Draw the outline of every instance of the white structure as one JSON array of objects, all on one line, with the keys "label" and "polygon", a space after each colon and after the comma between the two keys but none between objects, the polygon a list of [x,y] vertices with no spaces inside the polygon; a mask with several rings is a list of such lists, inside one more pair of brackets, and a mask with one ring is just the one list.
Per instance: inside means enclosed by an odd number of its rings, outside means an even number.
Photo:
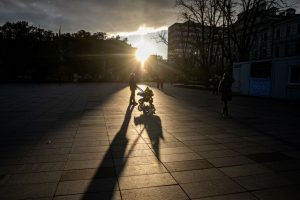
[{"label": "white structure", "polygon": [[234,92],[246,95],[259,96],[271,97],[283,99],[300,99],[300,56],[291,57],[268,59],[264,60],[250,61],[238,63],[234,63],[233,68],[233,77],[235,81],[232,88]]}]

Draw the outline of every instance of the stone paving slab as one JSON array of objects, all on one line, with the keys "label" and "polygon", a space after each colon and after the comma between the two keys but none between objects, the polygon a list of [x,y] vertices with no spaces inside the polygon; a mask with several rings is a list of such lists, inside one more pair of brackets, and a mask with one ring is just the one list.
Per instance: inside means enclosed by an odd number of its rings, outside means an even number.
[{"label": "stone paving slab", "polygon": [[6,180],[5,185],[21,185],[34,184],[41,183],[39,184],[48,183],[55,183],[59,181],[61,177],[62,171],[56,171],[54,172],[43,172],[33,173],[15,174],[11,175],[7,181]]},{"label": "stone paving slab", "polygon": [[263,163],[263,165],[272,170],[278,172],[284,171],[299,170],[300,168],[300,161],[298,160],[286,160],[284,161],[279,161]]},{"label": "stone paving slab", "polygon": [[266,162],[270,162],[279,161],[288,160],[292,159],[290,157],[279,152],[272,152],[270,153],[263,153],[253,154],[247,155],[247,157],[259,163]]},{"label": "stone paving slab", "polygon": [[189,199],[179,186],[175,185],[177,186],[168,186],[154,187],[137,189],[127,190],[122,190],[122,199],[127,200],[141,200],[139,199],[148,200],[187,200]]},{"label": "stone paving slab", "polygon": [[57,196],[52,200],[81,200],[85,199],[92,200],[100,200],[98,199],[105,200],[121,200],[121,195],[119,191],[113,191],[113,193],[109,192],[105,192],[91,193],[85,194],[69,195]]},{"label": "stone paving slab", "polygon": [[116,169],[117,174],[119,174],[119,176],[132,176],[137,175],[135,176],[143,175],[158,174],[162,173],[166,173],[168,172],[166,168],[162,164],[158,163],[154,163],[156,164],[137,165],[130,165],[120,166],[116,166],[115,171]]},{"label": "stone paving slab", "polygon": [[65,153],[64,155],[55,155],[39,156],[27,156],[23,158],[20,162],[23,164],[36,163],[41,163],[58,162],[63,162],[67,161],[68,157]]},{"label": "stone paving slab", "polygon": [[103,179],[84,180],[66,181],[60,182],[57,188],[56,195],[60,195],[77,194],[82,194],[86,192],[90,193],[94,193],[98,192],[107,191],[119,190],[117,186],[115,186],[115,182],[116,182],[115,178],[107,178]]},{"label": "stone paving slab", "polygon": [[278,175],[282,176],[289,180],[289,181],[293,181],[292,182],[299,185],[300,183],[300,170],[292,170],[290,171],[286,171],[278,173]]},{"label": "stone paving slab", "polygon": [[221,179],[209,180],[200,182],[181,184],[181,185],[183,189],[188,195],[190,198],[194,199],[203,197],[214,196],[218,195],[234,193],[243,192],[246,190],[233,181],[227,178],[223,178]]},{"label": "stone paving slab", "polygon": [[209,158],[221,158],[229,156],[239,156],[240,154],[232,150],[228,149],[224,149],[220,150],[217,150],[201,152],[198,152],[198,154],[204,158],[208,159]]},{"label": "stone paving slab", "polygon": [[209,145],[213,145],[213,144],[215,145],[219,143],[215,141],[210,139],[202,139],[200,140],[192,140],[182,141],[185,145],[190,146],[194,146]]},{"label": "stone paving slab", "polygon": [[214,168],[211,168],[209,169],[194,170],[188,171],[175,172],[171,173],[172,175],[178,183],[187,183],[198,182],[206,180],[220,179],[225,177],[225,175],[220,171]]},{"label": "stone paving slab", "polygon": [[245,164],[254,163],[254,161],[244,156],[232,156],[228,157],[216,158],[212,158],[206,159],[216,167],[225,167],[230,166],[241,165]]},{"label": "stone paving slab", "polygon": [[195,146],[191,146],[191,149],[197,152],[209,151],[216,150],[222,150],[227,149],[224,145],[220,144],[207,144],[205,145]]},{"label": "stone paving slab", "polygon": [[105,160],[112,159],[112,156],[111,155],[104,152],[102,153],[85,153],[73,154],[69,154],[68,159],[68,160],[72,161],[76,161],[93,160],[102,160],[107,159]]},{"label": "stone paving slab", "polygon": [[154,156],[154,152],[152,150],[148,149],[136,150],[127,149],[124,151],[114,151],[112,152],[112,156],[116,159],[121,158],[138,157],[150,156]]},{"label": "stone paving slab", "polygon": [[185,171],[201,169],[212,168],[213,166],[211,163],[204,159],[199,159],[201,160],[188,160],[184,161],[168,162],[163,163],[170,172]]},{"label": "stone paving slab", "polygon": [[114,159],[114,163],[116,166],[125,165],[123,164],[130,165],[140,165],[151,164],[155,164],[159,163],[159,161],[156,156],[152,155],[153,156],[149,155],[150,156],[140,157],[136,157],[120,158]]},{"label": "stone paving slab", "polygon": [[254,197],[254,196],[249,193],[238,193],[236,194],[232,194],[219,196],[209,197],[201,198],[198,200],[256,200],[258,199]]},{"label": "stone paving slab", "polygon": [[18,165],[14,167],[13,173],[23,173],[40,172],[57,171],[61,171],[64,169],[65,165],[65,163],[63,162],[57,162],[53,163],[38,163],[30,164]]},{"label": "stone paving slab", "polygon": [[299,186],[298,184],[298,186],[290,187],[286,187],[270,189],[262,190],[253,192],[254,195],[261,200],[277,200],[296,199],[300,199]]},{"label": "stone paving slab", "polygon": [[21,185],[7,186],[1,187],[0,191],[1,195],[1,198],[6,199],[13,199],[11,200],[20,199],[36,198],[47,197],[51,197],[54,195],[57,185],[56,183],[45,183],[41,184],[25,184]]},{"label": "stone paving slab", "polygon": [[259,174],[250,176],[240,177],[234,178],[235,181],[245,188],[250,191],[257,190],[259,190],[267,188],[272,188],[282,186],[291,185],[294,183],[293,182],[282,176],[276,174],[270,173],[266,173],[268,174]]},{"label": "stone paving slab", "polygon": [[100,172],[97,168],[91,169],[83,169],[71,170],[63,171],[62,175],[61,176],[60,181],[64,181],[81,180],[87,180],[105,178],[112,178],[116,177],[116,173],[114,168],[112,167],[103,167]]},{"label": "stone paving slab", "polygon": [[82,160],[78,161],[68,161],[65,166],[64,169],[65,170],[82,169],[97,168],[100,164],[105,167],[113,167],[113,161],[111,160]]},{"label": "stone paving slab", "polygon": [[163,162],[169,162],[180,161],[191,160],[195,160],[202,159],[202,157],[197,154],[193,152],[194,153],[186,153],[176,154],[164,155],[166,154],[160,155],[159,159]]},{"label": "stone paving slab", "polygon": [[173,178],[169,173],[165,173],[161,174],[153,174],[147,175],[133,176],[119,177],[119,181],[120,189],[122,190],[127,189],[131,189],[147,187],[159,186],[168,185],[172,185],[176,184],[175,180]]},{"label": "stone paving slab", "polygon": [[162,155],[175,154],[188,153],[193,152],[192,150],[184,146],[182,147],[178,147],[166,148],[162,148],[159,150],[159,154]]},{"label": "stone paving slab", "polygon": [[109,146],[105,146],[101,145],[103,146],[87,147],[73,147],[71,151],[71,153],[98,153],[105,152],[103,153],[107,152],[108,148],[109,150]]},{"label": "stone paving slab", "polygon": [[244,165],[227,167],[223,167],[219,169],[224,172],[224,173],[230,177],[236,177],[254,175],[256,174],[269,173],[273,172],[269,169],[260,164],[246,164]]}]

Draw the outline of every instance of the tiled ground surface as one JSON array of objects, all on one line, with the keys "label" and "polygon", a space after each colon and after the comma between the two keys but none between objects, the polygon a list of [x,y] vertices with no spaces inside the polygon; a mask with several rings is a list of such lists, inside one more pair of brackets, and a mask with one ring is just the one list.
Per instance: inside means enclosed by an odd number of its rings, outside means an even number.
[{"label": "tiled ground surface", "polygon": [[157,114],[152,116],[144,116],[135,108],[128,108],[129,90],[124,84],[83,84],[79,85],[67,84],[62,86],[54,85],[0,85],[0,135],[1,139],[0,154],[0,199],[39,199],[43,200],[96,199],[115,199],[132,200],[149,199],[158,200],[167,199],[171,200],[184,199],[215,200],[255,200],[300,199],[300,111],[300,106],[295,103],[246,97],[235,97],[230,104],[231,118],[223,118],[220,114],[221,106],[219,98],[205,91],[176,88],[166,85],[164,91],[154,90],[154,98]]}]

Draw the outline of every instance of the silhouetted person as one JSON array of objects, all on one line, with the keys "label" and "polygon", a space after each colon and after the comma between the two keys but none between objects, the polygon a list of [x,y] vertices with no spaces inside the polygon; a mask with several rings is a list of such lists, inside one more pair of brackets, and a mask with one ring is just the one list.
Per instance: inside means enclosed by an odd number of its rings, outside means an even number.
[{"label": "silhouetted person", "polygon": [[217,75],[214,75],[213,79],[212,77],[212,84],[213,88],[211,89],[213,89],[212,94],[214,94],[218,95],[218,89],[219,83],[220,81],[218,76]]},{"label": "silhouetted person", "polygon": [[159,90],[160,86],[160,77],[158,75],[156,80],[157,84],[157,87]]},{"label": "silhouetted person", "polygon": [[135,100],[135,91],[137,88],[137,86],[135,78],[135,74],[133,72],[130,76],[129,85],[131,92],[131,94],[129,104],[137,105],[137,102]]},{"label": "silhouetted person", "polygon": [[232,100],[232,92],[231,88],[232,86],[233,80],[229,75],[228,73],[224,73],[223,77],[220,82],[218,90],[219,90],[219,93],[221,93],[221,98],[223,102],[224,106],[223,105],[223,110],[222,112],[223,116],[228,116],[228,101]]},{"label": "silhouetted person", "polygon": [[160,86],[162,90],[163,88],[164,81],[163,78],[160,78]]}]

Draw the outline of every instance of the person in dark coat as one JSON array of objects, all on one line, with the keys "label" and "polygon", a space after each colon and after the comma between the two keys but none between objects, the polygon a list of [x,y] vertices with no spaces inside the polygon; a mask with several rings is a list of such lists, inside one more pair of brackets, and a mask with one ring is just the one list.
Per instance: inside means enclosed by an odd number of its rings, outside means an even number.
[{"label": "person in dark coat", "polygon": [[137,102],[135,100],[135,91],[137,88],[137,86],[135,78],[135,74],[133,72],[130,76],[129,85],[131,93],[129,104],[137,105]]},{"label": "person in dark coat", "polygon": [[233,78],[230,77],[228,73],[224,73],[223,77],[220,82],[218,90],[221,95],[221,99],[223,102],[223,113],[222,111],[223,116],[228,116],[228,102],[232,100],[232,91],[231,89],[233,81]]},{"label": "person in dark coat", "polygon": [[213,88],[211,89],[213,89],[212,94],[214,94],[218,95],[218,88],[219,84],[220,80],[219,82],[219,77],[217,75],[213,75],[215,76],[212,78],[212,84]]},{"label": "person in dark coat", "polygon": [[165,80],[161,77],[160,81],[160,85],[161,89],[163,89],[164,81]]},{"label": "person in dark coat", "polygon": [[160,84],[161,80],[159,76],[156,77],[157,86],[158,90],[160,88]]}]

